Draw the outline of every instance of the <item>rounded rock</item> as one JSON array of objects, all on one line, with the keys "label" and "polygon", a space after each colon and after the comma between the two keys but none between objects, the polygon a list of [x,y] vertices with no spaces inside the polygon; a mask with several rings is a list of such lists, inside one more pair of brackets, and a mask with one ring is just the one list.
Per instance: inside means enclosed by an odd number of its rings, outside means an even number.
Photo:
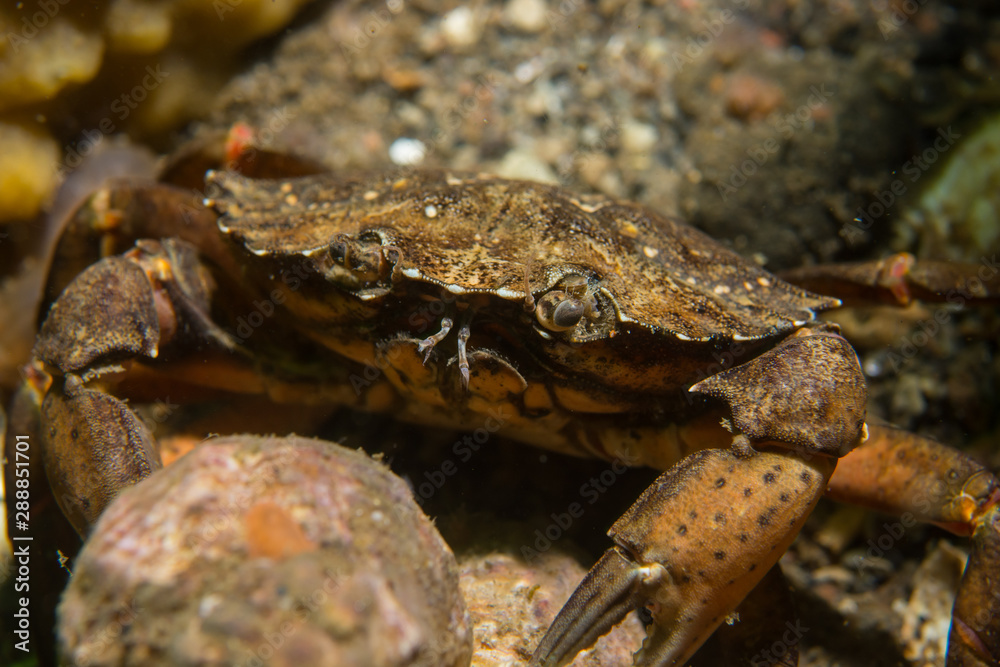
[{"label": "rounded rock", "polygon": [[406,484],[366,454],[314,439],[241,436],[210,441],[121,495],[102,516],[75,564],[74,576],[59,609],[58,633],[62,659],[75,665],[325,665],[431,666],[468,665],[471,654],[471,630],[458,585],[458,572],[454,556],[428,518],[418,508]]}]

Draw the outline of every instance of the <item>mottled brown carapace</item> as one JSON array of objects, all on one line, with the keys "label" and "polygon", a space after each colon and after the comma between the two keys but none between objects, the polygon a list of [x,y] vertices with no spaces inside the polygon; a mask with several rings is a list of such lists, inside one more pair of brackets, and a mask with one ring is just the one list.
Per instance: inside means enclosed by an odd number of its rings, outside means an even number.
[{"label": "mottled brown carapace", "polygon": [[792,329],[813,318],[813,311],[837,306],[838,300],[815,295],[784,283],[693,228],[634,205],[596,197],[576,197],[556,187],[536,183],[438,171],[413,171],[347,178],[320,176],[284,181],[251,180],[231,173],[210,174],[210,198],[224,216],[220,224],[256,254],[291,257],[307,255],[320,261],[338,235],[375,239],[398,250],[390,278],[418,280],[439,285],[454,293],[487,293],[518,302],[525,298],[525,277],[534,295],[553,289],[568,274],[584,275],[602,308],[614,309],[616,322],[599,331],[586,331],[587,321],[570,335],[579,341],[615,335],[616,327],[632,324],[694,340],[716,337],[757,339]]},{"label": "mottled brown carapace", "polygon": [[[268,266],[257,275],[271,275],[290,265],[305,265],[317,279],[298,294],[289,294],[287,306],[324,345],[338,348],[335,338],[357,340],[360,323],[382,341],[407,329],[420,338],[435,333],[441,318],[414,331],[414,315],[425,301],[441,299],[452,305],[447,315],[458,327],[471,321],[469,350],[489,348],[512,362],[530,383],[536,370],[543,375],[567,372],[614,391],[680,395],[682,388],[703,376],[719,351],[741,344],[749,351],[764,349],[814,317],[814,311],[837,306],[838,300],[814,295],[781,281],[687,225],[631,205],[597,197],[578,197],[550,185],[441,171],[402,171],[353,177],[316,176],[290,180],[253,180],[231,173],[210,173],[207,204],[221,212],[220,228],[249,250],[247,260]],[[453,349],[456,337],[444,331],[440,341]],[[571,293],[579,302],[553,310]]]}]

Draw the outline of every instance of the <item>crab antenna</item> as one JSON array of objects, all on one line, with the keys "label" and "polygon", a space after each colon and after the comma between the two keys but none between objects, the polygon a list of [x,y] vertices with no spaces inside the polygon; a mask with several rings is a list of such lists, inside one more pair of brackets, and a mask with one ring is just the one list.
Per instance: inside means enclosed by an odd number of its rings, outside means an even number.
[{"label": "crab antenna", "polygon": [[535,308],[535,300],[531,291],[529,278],[530,276],[530,262],[524,266],[524,289],[525,293],[524,308],[525,312],[532,313]]}]

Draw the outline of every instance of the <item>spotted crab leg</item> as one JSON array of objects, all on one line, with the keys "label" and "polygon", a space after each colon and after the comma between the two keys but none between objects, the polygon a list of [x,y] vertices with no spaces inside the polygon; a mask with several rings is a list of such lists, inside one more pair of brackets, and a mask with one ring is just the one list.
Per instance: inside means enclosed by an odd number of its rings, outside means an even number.
[{"label": "spotted crab leg", "polygon": [[1000,303],[1000,267],[995,254],[991,257],[983,256],[979,264],[967,264],[929,260],[917,260],[908,253],[899,253],[880,260],[852,263],[818,265],[791,270],[780,274],[783,279],[812,291],[837,296],[849,305],[863,305],[875,302],[904,306],[916,300],[932,303],[946,301],[951,303],[990,304]]},{"label": "spotted crab leg", "polygon": [[972,551],[961,582],[953,611],[947,662],[947,667],[965,667],[1000,664],[1000,578],[996,575],[1000,560],[1000,481],[986,468],[959,451],[931,440],[885,425],[872,424],[868,441],[842,460],[828,492],[829,497],[900,516],[907,522],[919,520],[936,524],[958,535],[972,536]]},{"label": "spotted crab leg", "polygon": [[42,420],[42,450],[46,471],[59,506],[80,534],[85,536],[91,525],[119,490],[148,476],[161,465],[149,432],[121,400],[86,385],[86,381],[125,370],[119,363],[133,357],[154,358],[158,355],[162,329],[174,329],[166,320],[166,311],[157,312],[155,292],[142,266],[121,257],[109,257],[91,267],[74,280],[55,303],[43,325],[34,351],[35,361],[26,371],[26,385],[38,393]]},{"label": "spotted crab leg", "polygon": [[[643,647],[634,655],[634,666],[682,665],[745,598],[784,553],[827,486],[838,459],[864,438],[865,385],[856,357],[840,336],[806,331],[748,363],[699,382],[692,390],[726,399],[732,410],[733,448],[708,449],[692,454],[662,474],[608,532],[616,544],[597,562],[563,608],[531,658],[534,667],[565,665],[635,608],[646,607],[652,620]],[[804,393],[810,399],[808,410],[801,409],[801,399]]]}]

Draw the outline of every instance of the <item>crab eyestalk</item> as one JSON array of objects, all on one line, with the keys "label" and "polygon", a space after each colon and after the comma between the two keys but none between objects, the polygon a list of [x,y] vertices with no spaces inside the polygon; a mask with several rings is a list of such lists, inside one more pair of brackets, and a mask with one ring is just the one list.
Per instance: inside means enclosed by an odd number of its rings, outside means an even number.
[{"label": "crab eyestalk", "polygon": [[[646,640],[634,657],[634,666],[682,665],[749,594],[783,554],[826,489],[840,455],[851,450],[866,437],[864,418],[866,391],[857,358],[839,335],[808,334],[792,337],[762,357],[699,383],[691,389],[727,399],[738,433],[730,450],[708,449],[692,454],[661,475],[608,532],[615,543],[591,570],[563,608],[531,658],[533,667],[556,667],[570,662],[578,651],[590,646],[634,608],[645,607],[651,619]],[[806,408],[795,402],[809,399]]]}]

